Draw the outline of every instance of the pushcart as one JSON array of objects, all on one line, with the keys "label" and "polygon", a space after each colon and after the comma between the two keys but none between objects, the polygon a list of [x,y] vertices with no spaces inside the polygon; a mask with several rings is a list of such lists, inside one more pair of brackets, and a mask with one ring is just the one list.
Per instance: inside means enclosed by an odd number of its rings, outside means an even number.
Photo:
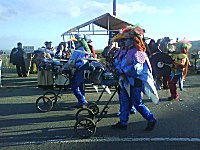
[{"label": "pushcart", "polygon": [[55,105],[56,104],[58,99],[61,98],[62,94],[62,92],[65,86],[70,84],[71,78],[72,78],[71,71],[69,70],[65,70],[61,72],[60,73],[60,69],[62,65],[60,64],[56,64],[52,63],[52,71],[55,76],[62,76],[65,80],[62,86],[60,86],[58,91],[57,92],[53,91],[48,91],[43,94],[43,95],[38,98],[37,99],[35,105],[36,103],[36,108],[41,112],[47,112],[51,110],[52,110],[52,109]]},{"label": "pushcart", "polygon": [[102,83],[107,86],[114,86],[115,88],[114,92],[113,93],[101,111],[99,111],[99,109],[98,104],[102,96],[105,91],[105,87],[103,90],[96,102],[97,103],[89,103],[87,106],[87,108],[82,108],[78,110],[75,117],[76,121],[75,125],[74,126],[74,131],[76,135],[80,138],[88,138],[92,136],[96,133],[96,127],[99,122],[104,118],[106,118],[107,113],[109,108],[108,106],[115,95],[118,91],[118,87],[117,80],[113,79],[114,80],[106,80],[104,84],[102,81]]}]

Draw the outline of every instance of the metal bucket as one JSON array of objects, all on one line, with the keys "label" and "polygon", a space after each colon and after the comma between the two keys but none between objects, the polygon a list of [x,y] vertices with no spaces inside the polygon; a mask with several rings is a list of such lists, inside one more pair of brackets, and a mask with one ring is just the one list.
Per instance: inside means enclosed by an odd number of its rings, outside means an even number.
[{"label": "metal bucket", "polygon": [[91,80],[93,82],[98,84],[101,83],[103,75],[103,71],[104,72],[103,68],[95,68],[95,69],[91,74],[89,78],[89,80]]}]

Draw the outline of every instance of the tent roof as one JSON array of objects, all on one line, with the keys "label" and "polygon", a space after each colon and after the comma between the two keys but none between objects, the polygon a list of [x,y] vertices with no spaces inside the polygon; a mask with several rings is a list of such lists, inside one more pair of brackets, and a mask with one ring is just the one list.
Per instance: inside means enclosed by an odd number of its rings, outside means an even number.
[{"label": "tent roof", "polygon": [[[93,25],[96,25],[102,28],[107,30],[107,35],[108,33],[108,31],[116,31],[122,29],[124,25],[134,25],[130,23],[116,17],[116,16],[109,14],[111,13],[107,13],[105,14],[104,14],[98,17],[87,22],[73,28],[67,31],[60,36],[63,36],[68,35],[72,33],[73,32],[81,32],[80,29],[84,27],[89,26],[89,30],[84,32],[92,32],[93,36],[94,35],[96,34],[94,32],[98,30],[94,30],[94,26]],[[91,29],[90,29],[90,25],[92,25],[92,31]]]}]

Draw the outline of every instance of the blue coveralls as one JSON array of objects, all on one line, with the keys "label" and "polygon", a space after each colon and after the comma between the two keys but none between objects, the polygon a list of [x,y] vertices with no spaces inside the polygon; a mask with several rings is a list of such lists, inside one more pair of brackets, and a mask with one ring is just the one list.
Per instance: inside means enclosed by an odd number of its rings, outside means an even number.
[{"label": "blue coveralls", "polygon": [[[87,102],[87,101],[85,97],[84,84],[84,70],[78,69],[75,72],[72,82],[71,87],[74,94],[78,100],[77,106],[81,106],[86,104]],[[76,64],[75,62],[76,68],[79,68],[84,64],[81,61],[81,57],[84,58],[86,54],[79,55],[79,59],[78,57]],[[83,50],[83,51],[85,50],[84,47],[79,47],[78,50]]]},{"label": "blue coveralls", "polygon": [[[131,65],[127,67],[127,61],[126,54],[122,51],[118,56],[118,57],[115,62],[115,66],[116,68],[123,78],[122,82],[120,82],[120,86],[118,94],[119,94],[120,107],[120,111],[121,113],[119,117],[120,117],[120,123],[123,125],[128,125],[129,116],[130,114],[130,110],[133,104],[136,109],[148,122],[152,122],[156,120],[155,116],[152,113],[146,106],[143,102],[142,100],[142,96],[141,94],[143,86],[143,81],[147,81],[150,79],[145,76],[149,73],[148,68],[146,62],[138,64],[134,57]],[[127,85],[131,86],[130,87],[129,92],[127,90]],[[135,67],[138,66],[140,67]]]},{"label": "blue coveralls", "polygon": [[120,123],[123,125],[128,125],[128,123],[130,112],[130,108],[131,108],[133,104],[134,106],[139,113],[149,122],[152,122],[157,119],[155,117],[152,113],[146,106],[143,102],[141,93],[142,91],[140,87],[136,87],[132,86],[130,88],[130,97],[128,94],[125,88],[126,87],[120,87],[119,92],[120,107],[120,111],[121,113],[119,117],[120,117]]}]

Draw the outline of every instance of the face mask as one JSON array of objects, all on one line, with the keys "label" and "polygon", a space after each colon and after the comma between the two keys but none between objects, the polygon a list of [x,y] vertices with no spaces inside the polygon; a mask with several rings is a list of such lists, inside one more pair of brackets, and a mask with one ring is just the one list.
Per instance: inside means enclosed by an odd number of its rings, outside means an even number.
[{"label": "face mask", "polygon": [[75,48],[77,48],[81,45],[80,44],[79,42],[74,42]]}]

